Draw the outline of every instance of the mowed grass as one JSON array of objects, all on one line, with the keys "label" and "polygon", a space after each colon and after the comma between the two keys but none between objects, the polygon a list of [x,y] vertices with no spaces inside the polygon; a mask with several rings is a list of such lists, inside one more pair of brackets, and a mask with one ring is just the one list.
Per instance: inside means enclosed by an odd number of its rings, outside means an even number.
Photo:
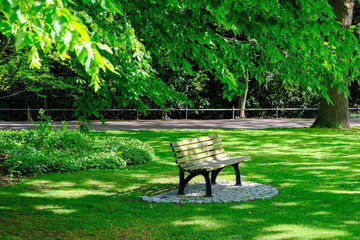
[{"label": "mowed grass", "polygon": [[[150,144],[155,149],[158,160],[145,165],[128,167],[117,170],[94,170],[44,175],[28,179],[19,184],[0,188],[0,238],[5,239],[245,239],[360,239],[360,128],[353,128],[349,130],[321,129],[279,129],[257,130],[206,130],[126,131],[90,132],[89,135],[106,136],[133,137]],[[243,181],[258,182],[276,187],[279,191],[278,195],[270,199],[236,203],[192,204],[150,203],[137,201],[138,196],[151,195],[177,188],[178,172],[169,143],[175,141],[208,135],[219,134],[223,141],[225,149],[230,156],[249,155],[252,159],[240,164]],[[234,180],[233,168],[220,172],[219,179]],[[202,182],[203,178],[198,176],[191,183]]]}]

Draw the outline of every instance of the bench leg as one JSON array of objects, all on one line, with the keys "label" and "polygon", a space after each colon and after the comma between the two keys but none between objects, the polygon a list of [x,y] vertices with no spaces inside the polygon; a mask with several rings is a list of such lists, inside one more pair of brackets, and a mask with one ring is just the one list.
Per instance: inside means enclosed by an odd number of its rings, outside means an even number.
[{"label": "bench leg", "polygon": [[[241,180],[241,176],[239,168],[239,163],[234,163],[236,164],[230,165],[234,168],[236,177],[236,184],[234,185],[240,186],[242,185]],[[211,182],[212,184],[216,184],[216,179],[218,175],[224,168],[221,168],[211,171]]]},{"label": "bench leg", "polygon": [[206,193],[205,197],[212,197],[212,186],[210,178],[210,172],[205,172],[201,174],[204,176],[206,184]]},{"label": "bench leg", "polygon": [[236,184],[234,185],[240,186],[242,185],[241,178],[241,174],[239,168],[239,163],[235,163],[237,164],[233,164],[232,167],[234,168],[236,176]]},{"label": "bench leg", "polygon": [[210,177],[210,172],[204,172],[190,173],[185,179],[185,175],[184,171],[179,168],[179,187],[177,195],[184,195],[184,190],[189,181],[196,176],[201,175],[203,175],[205,179],[206,185],[206,193],[205,197],[211,197],[212,195],[212,189]]},{"label": "bench leg", "polygon": [[185,176],[184,178],[185,174],[184,171],[182,171],[179,167],[179,187],[177,195],[184,195],[184,189],[187,183],[185,183]]},{"label": "bench leg", "polygon": [[216,184],[216,179],[218,175],[220,172],[221,170],[222,172],[223,168],[219,168],[221,169],[218,169],[211,171],[211,182],[212,184]]}]

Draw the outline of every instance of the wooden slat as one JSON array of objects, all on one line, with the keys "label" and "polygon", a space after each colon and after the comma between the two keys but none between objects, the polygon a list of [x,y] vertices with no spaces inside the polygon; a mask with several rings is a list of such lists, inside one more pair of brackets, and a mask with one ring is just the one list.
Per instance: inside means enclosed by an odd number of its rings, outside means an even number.
[{"label": "wooden slat", "polygon": [[[205,166],[209,165],[210,164],[220,164],[219,160],[215,159],[205,160],[202,159],[195,162],[188,162],[187,161],[186,166],[178,165],[185,171],[200,169]],[[224,159],[223,161],[230,159],[229,157],[225,157],[222,159]]]},{"label": "wooden slat", "polygon": [[240,162],[250,159],[250,156],[240,156],[238,157],[234,157],[230,159],[233,159],[235,161],[239,161]]},{"label": "wooden slat", "polygon": [[198,159],[202,159],[211,156],[215,156],[221,154],[225,152],[223,148],[215,150],[204,152],[200,154],[190,156],[186,157],[179,158],[177,161],[178,161],[178,163],[188,162],[189,161],[193,161]]},{"label": "wooden slat", "polygon": [[187,166],[199,164],[203,162],[212,161],[219,161],[221,159],[225,159],[225,158],[229,159],[229,158],[226,153],[222,153],[224,154],[221,154],[204,158],[195,161],[183,162],[177,164],[181,165],[179,166],[183,168]]},{"label": "wooden slat", "polygon": [[219,137],[216,133],[216,135],[212,135],[203,137],[196,138],[188,140],[186,140],[170,143],[171,146],[176,147],[177,147],[190,144],[195,143],[206,141],[216,138],[220,138]]},{"label": "wooden slat", "polygon": [[187,151],[183,151],[181,152],[175,153],[175,157],[177,158],[184,157],[196,154],[207,151],[215,150],[221,148],[223,148],[223,144],[221,142],[220,144],[208,146],[209,147],[204,147]]},{"label": "wooden slat", "polygon": [[183,151],[190,150],[202,147],[210,146],[216,143],[220,143],[221,141],[222,140],[218,138],[216,139],[215,139],[204,142],[197,143],[188,145],[180,146],[177,147],[173,146],[172,148],[174,152],[178,152]]},{"label": "wooden slat", "polygon": [[217,160],[207,161],[197,164],[184,167],[183,170],[189,172],[206,171],[210,171],[221,168],[229,166],[235,163],[241,162],[250,158],[249,156],[242,156],[244,157],[228,158],[230,159]]}]

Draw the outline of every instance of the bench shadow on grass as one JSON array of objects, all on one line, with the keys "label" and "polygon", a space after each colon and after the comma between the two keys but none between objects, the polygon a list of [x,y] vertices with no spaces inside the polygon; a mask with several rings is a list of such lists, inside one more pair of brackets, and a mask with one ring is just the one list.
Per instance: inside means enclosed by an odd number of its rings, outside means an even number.
[{"label": "bench shadow on grass", "polygon": [[[173,239],[324,239],[352,239],[360,236],[359,226],[360,222],[358,207],[360,203],[359,162],[359,145],[354,141],[355,135],[348,135],[334,131],[306,130],[283,130],[273,133],[269,130],[255,131],[221,131],[226,151],[232,156],[241,153],[252,156],[252,160],[242,163],[241,167],[243,180],[273,185],[279,189],[280,194],[271,199],[250,202],[219,204],[156,204],[139,202],[135,199],[141,195],[152,195],[177,187],[177,166],[166,162],[174,162],[168,142],[205,135],[205,132],[185,132],[179,135],[177,131],[161,132],[120,132],[100,133],[105,137],[109,135],[126,136],[137,138],[154,146],[159,159],[156,163],[117,170],[93,171],[78,172],[70,174],[52,174],[28,180],[24,183],[0,189],[0,233],[4,236],[21,236],[28,235],[40,238],[55,236],[62,238],[76,238]],[[222,172],[224,178],[233,178],[233,173],[230,169]],[[217,131],[206,131],[207,135]],[[200,176],[196,181],[203,181]]]}]

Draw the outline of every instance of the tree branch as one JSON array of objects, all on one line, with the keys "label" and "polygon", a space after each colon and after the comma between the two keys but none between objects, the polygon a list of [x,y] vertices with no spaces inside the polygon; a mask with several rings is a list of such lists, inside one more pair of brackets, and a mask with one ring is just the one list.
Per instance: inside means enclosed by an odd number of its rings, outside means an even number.
[{"label": "tree branch", "polygon": [[9,81],[10,84],[14,78],[19,70],[21,66],[23,60],[22,56],[17,66],[17,68],[13,74]]},{"label": "tree branch", "polygon": [[248,41],[240,40],[233,38],[226,37],[219,34],[215,34],[218,36],[224,39],[224,40],[236,42],[247,43],[255,42],[257,41],[256,39],[252,39]]},{"label": "tree branch", "polygon": [[10,95],[0,97],[0,99],[3,99],[11,97],[19,94],[25,91],[28,91],[25,89],[21,90],[19,90],[19,91],[14,93]]}]

